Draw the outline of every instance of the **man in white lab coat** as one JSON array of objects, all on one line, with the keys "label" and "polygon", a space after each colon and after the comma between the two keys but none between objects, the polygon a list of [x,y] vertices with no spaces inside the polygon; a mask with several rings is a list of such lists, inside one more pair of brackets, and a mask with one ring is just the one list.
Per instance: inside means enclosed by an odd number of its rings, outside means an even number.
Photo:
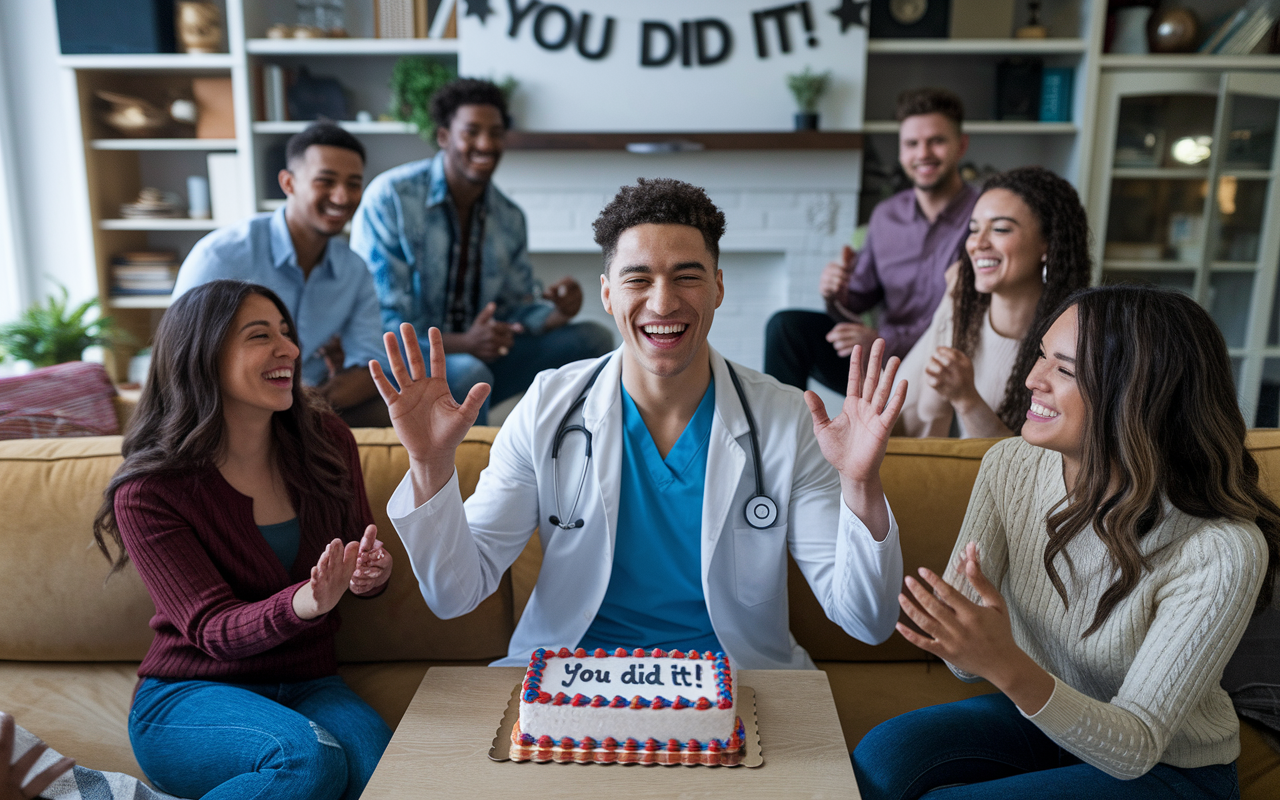
[{"label": "man in white lab coat", "polygon": [[895,630],[902,565],[897,528],[881,488],[879,469],[906,387],[890,392],[898,359],[879,372],[883,341],[873,345],[867,379],[859,376],[860,351],[852,355],[848,395],[840,414],[829,420],[820,399],[722,358],[706,341],[713,317],[724,296],[718,246],[725,218],[701,189],[675,180],[643,180],[622,189],[593,225],[604,254],[601,300],[622,333],[623,345],[612,354],[541,373],[500,430],[473,496],[462,502],[454,468],[454,450],[474,420],[488,388],[481,383],[459,405],[449,396],[439,332],[431,328],[429,374],[411,325],[401,325],[408,365],[392,333],[384,335],[398,392],[374,361],[370,366],[410,460],[410,470],[387,505],[428,605],[442,618],[464,615],[492,593],[535,531],[545,554],[537,583],[500,665],[525,665],[534,649],[635,647],[726,652],[738,667],[760,669],[812,667],[812,661],[789,633],[785,554],[790,551],[829,617],[853,637],[879,644]]}]

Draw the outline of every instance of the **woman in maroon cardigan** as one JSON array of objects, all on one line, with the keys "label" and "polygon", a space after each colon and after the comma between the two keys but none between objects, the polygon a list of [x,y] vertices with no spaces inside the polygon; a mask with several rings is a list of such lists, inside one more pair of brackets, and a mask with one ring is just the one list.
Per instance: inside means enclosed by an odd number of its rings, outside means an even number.
[{"label": "woman in maroon cardigan", "polygon": [[337,677],[334,637],[339,621],[335,606],[347,589],[364,598],[383,592],[393,561],[376,538],[354,438],[344,424],[302,390],[296,330],[284,305],[270,289],[222,279],[198,287],[180,297],[165,313],[156,335],[150,374],[122,449],[126,460],[111,481],[95,525],[95,539],[110,559],[107,540],[116,546],[115,571],[132,558],[155,604],[155,639],[142,663],[128,726],[137,762],[158,788],[186,798],[357,798],[392,735],[381,718]]}]

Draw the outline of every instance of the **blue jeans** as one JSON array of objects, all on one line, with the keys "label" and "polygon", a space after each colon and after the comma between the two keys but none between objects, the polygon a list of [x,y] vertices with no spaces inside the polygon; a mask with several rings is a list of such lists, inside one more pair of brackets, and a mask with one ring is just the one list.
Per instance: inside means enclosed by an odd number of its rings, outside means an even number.
[{"label": "blue jeans", "polygon": [[1240,797],[1235,763],[1183,769],[1160,763],[1140,778],[1123,782],[1084,762],[1060,747],[1022,715],[1004,694],[996,693],[916,710],[882,723],[863,738],[851,756],[858,785],[864,800],[917,798],[927,793],[928,800],[1010,800],[1023,797],[1077,799],[1166,798],[1231,800]]},{"label": "blue jeans", "polygon": [[[540,335],[517,335],[507,355],[488,363],[464,352],[446,355],[446,373],[451,393],[460,404],[473,386],[479,383],[488,383],[492,389],[480,412],[476,424],[487,424],[490,405],[526,391],[539,371],[557,368],[571,362],[600,356],[615,348],[612,332],[602,325],[592,322],[570,323]],[[429,352],[423,338],[424,359],[429,366]]]},{"label": "blue jeans", "polygon": [[392,735],[390,730],[376,712],[347,687],[339,676],[308,681],[276,684],[238,684],[210,681],[145,679],[138,688],[129,717],[129,734],[136,759],[151,782],[162,791],[183,797],[211,800],[294,800],[354,800],[360,796]]}]

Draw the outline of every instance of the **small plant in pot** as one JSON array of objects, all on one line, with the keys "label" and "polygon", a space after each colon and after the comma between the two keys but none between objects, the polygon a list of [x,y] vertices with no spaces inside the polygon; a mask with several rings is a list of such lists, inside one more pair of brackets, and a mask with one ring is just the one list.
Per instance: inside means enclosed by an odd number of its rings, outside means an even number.
[{"label": "small plant in pot", "polygon": [[392,74],[390,112],[395,119],[416,124],[421,139],[435,146],[435,126],[430,116],[429,106],[432,95],[440,88],[457,77],[455,70],[438,62],[422,57],[403,57],[395,63]]},{"label": "small plant in pot", "polygon": [[787,84],[794,97],[799,110],[794,116],[796,130],[817,130],[819,117],[817,110],[820,100],[827,89],[831,76],[830,72],[815,73],[807,65],[801,73],[787,75]]},{"label": "small plant in pot", "polygon": [[89,299],[72,309],[68,309],[69,293],[65,286],[59,285],[60,296],[50,295],[45,302],[31,306],[15,321],[0,327],[0,350],[10,358],[29,361],[38,368],[81,359],[84,350],[89,347],[114,344],[122,338],[109,316],[88,320],[84,319],[89,311],[98,305],[98,298]]}]

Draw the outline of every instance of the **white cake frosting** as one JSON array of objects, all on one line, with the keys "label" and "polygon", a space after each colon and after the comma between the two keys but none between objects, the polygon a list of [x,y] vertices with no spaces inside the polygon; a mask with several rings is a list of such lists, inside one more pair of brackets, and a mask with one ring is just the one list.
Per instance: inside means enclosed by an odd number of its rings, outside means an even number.
[{"label": "white cake frosting", "polygon": [[533,655],[522,686],[519,731],[524,742],[562,745],[567,737],[576,746],[603,746],[607,741],[619,747],[644,745],[653,739],[665,750],[677,742],[680,749],[726,749],[734,736],[737,716],[736,695],[733,688],[736,677],[725,655],[617,649],[612,655],[598,649],[592,656],[580,649],[575,652],[538,649]]}]

